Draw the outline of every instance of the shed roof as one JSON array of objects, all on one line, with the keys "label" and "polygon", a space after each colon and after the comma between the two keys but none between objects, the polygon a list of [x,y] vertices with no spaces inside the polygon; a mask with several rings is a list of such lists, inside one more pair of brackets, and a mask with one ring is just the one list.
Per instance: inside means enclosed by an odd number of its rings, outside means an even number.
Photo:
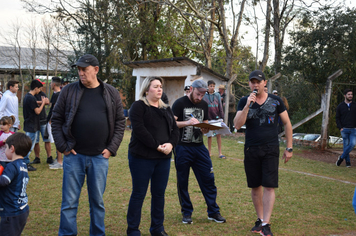
[{"label": "shed roof", "polygon": [[225,81],[229,80],[230,79],[226,77],[192,60],[188,58],[184,57],[173,57],[175,58],[170,58],[153,60],[139,61],[129,62],[125,62],[123,63],[133,69],[138,68],[149,68],[170,67],[174,67],[189,66],[193,65],[197,67],[198,69],[198,75],[202,71],[213,75],[220,78]]},{"label": "shed roof", "polygon": [[[44,49],[36,48],[34,54],[31,48],[21,48],[20,53],[18,53],[14,47],[4,46],[0,46],[0,74],[19,74],[19,66],[21,63],[21,70],[33,70],[34,66],[37,74],[46,74],[47,70],[47,51]],[[74,53],[70,51],[63,51],[57,56],[50,56],[49,61],[49,66],[48,70],[53,71],[63,72],[67,72],[71,69],[68,63],[68,55],[73,55]],[[53,49],[50,53],[54,55],[58,54]],[[34,61],[32,56],[35,54],[36,59]],[[20,54],[20,59],[18,55]]]}]

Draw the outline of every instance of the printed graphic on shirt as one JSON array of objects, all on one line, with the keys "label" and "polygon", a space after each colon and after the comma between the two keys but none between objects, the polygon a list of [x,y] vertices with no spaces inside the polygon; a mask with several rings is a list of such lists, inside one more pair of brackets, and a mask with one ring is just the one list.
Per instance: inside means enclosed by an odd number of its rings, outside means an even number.
[{"label": "printed graphic on shirt", "polygon": [[262,124],[274,124],[276,120],[276,118],[275,120],[277,106],[281,105],[279,104],[281,103],[277,100],[268,97],[265,103],[260,107],[256,109],[250,109],[248,113],[247,119],[255,119],[259,118],[259,123],[260,127]]},{"label": "printed graphic on shirt", "polygon": [[[181,141],[187,143],[199,143],[203,142],[203,136],[201,131],[200,128],[192,126],[187,126],[183,128],[183,132]],[[196,118],[199,122],[203,122],[204,112],[201,108],[192,107],[194,108],[184,108],[183,113],[183,120],[186,121],[192,118],[192,117]]]}]

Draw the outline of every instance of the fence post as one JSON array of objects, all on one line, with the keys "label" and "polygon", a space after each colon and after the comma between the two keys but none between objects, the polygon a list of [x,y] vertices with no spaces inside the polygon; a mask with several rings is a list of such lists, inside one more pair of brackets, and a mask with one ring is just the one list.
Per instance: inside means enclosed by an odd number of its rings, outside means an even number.
[{"label": "fence post", "polygon": [[329,112],[330,104],[332,89],[332,81],[338,77],[343,73],[341,69],[339,69],[339,70],[330,76],[328,78],[326,84],[325,93],[323,97],[322,98],[322,102],[323,116],[322,120],[321,139],[321,150],[325,150],[326,148],[328,136],[327,133],[328,129],[329,117]]}]

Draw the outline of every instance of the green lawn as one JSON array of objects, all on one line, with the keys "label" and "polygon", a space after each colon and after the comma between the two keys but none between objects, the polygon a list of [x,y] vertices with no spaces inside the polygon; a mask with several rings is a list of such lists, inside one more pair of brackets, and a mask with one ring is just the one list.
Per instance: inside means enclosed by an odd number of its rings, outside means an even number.
[{"label": "green lawn", "polygon": [[[280,186],[276,192],[276,202],[272,217],[272,232],[276,235],[340,235],[356,231],[356,218],[351,203],[355,187],[355,184],[344,183],[337,180],[344,180],[356,183],[356,168],[341,168],[331,164],[305,159],[298,157],[298,148],[296,148],[295,155],[288,164],[280,163]],[[223,142],[223,154],[227,156],[227,160],[219,159],[215,139],[213,141],[213,154],[212,158],[218,192],[218,197],[217,201],[221,209],[221,213],[228,221],[224,224],[219,224],[207,220],[206,206],[202,195],[192,172],[189,189],[194,208],[193,225],[185,225],[181,223],[181,216],[176,187],[176,173],[173,161],[166,193],[165,220],[165,229],[169,235],[256,235],[249,232],[256,219],[254,208],[250,196],[250,191],[247,187],[243,164],[243,138],[224,137]],[[41,145],[41,164],[35,165],[37,171],[29,173],[30,179],[27,192],[29,197],[30,213],[23,235],[56,235],[58,230],[60,214],[62,174],[62,170],[49,170],[45,157],[44,146]],[[131,132],[126,130],[124,139],[116,157],[110,158],[110,165],[106,191],[104,196],[106,209],[106,235],[126,235],[126,215],[131,188],[131,178],[128,165],[127,150]],[[78,213],[78,235],[88,235],[89,229],[89,213],[86,186],[83,186]],[[143,207],[141,227],[142,235],[149,235],[150,213],[150,196],[148,193]],[[333,180],[307,175],[302,172],[333,178]],[[30,159],[34,159],[33,152]]]}]

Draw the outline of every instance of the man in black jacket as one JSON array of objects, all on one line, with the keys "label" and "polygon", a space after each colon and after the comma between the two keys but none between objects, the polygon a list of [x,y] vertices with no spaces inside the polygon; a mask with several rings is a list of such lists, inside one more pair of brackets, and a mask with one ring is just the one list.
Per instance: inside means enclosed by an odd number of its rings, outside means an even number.
[{"label": "man in black jacket", "polygon": [[353,93],[351,89],[345,89],[344,94],[345,100],[339,104],[336,110],[336,120],[337,126],[340,130],[343,140],[343,151],[342,155],[338,157],[336,164],[338,167],[342,163],[345,158],[346,162],[346,167],[351,167],[350,157],[349,154],[353,149],[356,143],[356,103],[352,101]]},{"label": "man in black jacket", "polygon": [[87,180],[91,220],[90,227],[90,235],[105,235],[105,227],[104,223],[105,211],[103,199],[106,183],[108,168],[108,160],[110,156],[115,156],[123,137],[125,125],[125,120],[122,103],[119,92],[112,86],[102,82],[97,76],[99,69],[99,61],[92,55],[88,54],[81,57],[73,66],[77,66],[79,77],[79,81],[68,85],[63,88],[58,98],[56,105],[53,110],[52,121],[52,131],[57,149],[64,154],[63,169],[62,202],[60,224],[58,235],[77,235],[77,231],[76,216],[81,189],[87,174]]}]

